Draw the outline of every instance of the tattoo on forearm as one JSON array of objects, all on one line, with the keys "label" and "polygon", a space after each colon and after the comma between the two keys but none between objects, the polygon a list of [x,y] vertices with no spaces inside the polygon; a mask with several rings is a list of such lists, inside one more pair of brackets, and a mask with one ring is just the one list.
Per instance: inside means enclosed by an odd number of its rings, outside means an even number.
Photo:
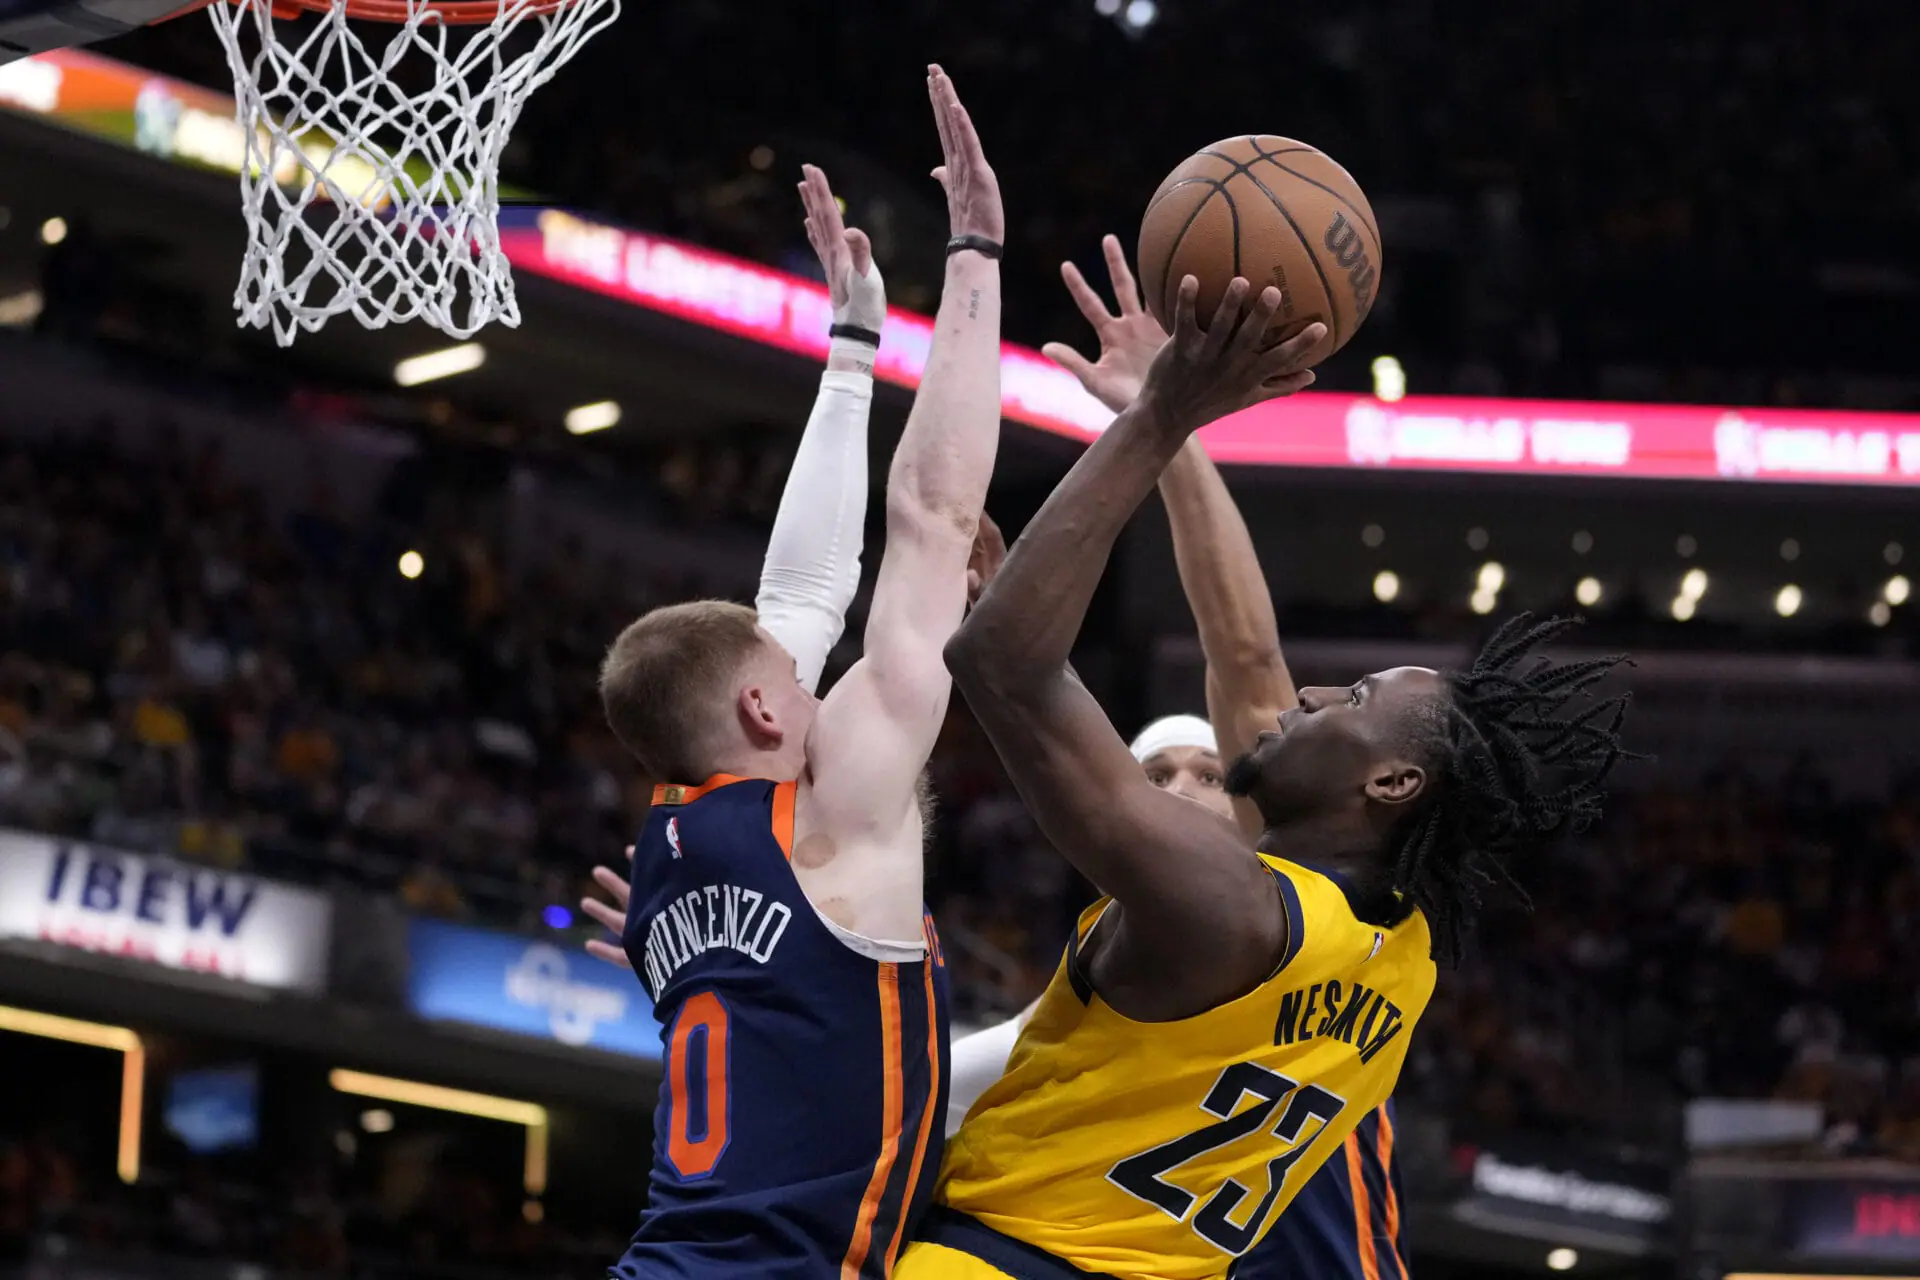
[{"label": "tattoo on forearm", "polygon": [[980,290],[974,289],[970,294],[969,310],[968,314],[970,319],[977,319],[980,297]]}]

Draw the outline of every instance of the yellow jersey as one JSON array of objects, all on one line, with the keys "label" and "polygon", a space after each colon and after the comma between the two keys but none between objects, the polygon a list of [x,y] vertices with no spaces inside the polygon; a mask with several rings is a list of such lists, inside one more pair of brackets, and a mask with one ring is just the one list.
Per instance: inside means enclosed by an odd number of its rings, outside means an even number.
[{"label": "yellow jersey", "polygon": [[1077,936],[1014,1048],[1005,1075],[978,1099],[946,1152],[935,1218],[968,1219],[1083,1271],[1172,1280],[1216,1278],[1257,1242],[1313,1173],[1394,1087],[1414,1028],[1436,981],[1429,929],[1420,912],[1389,929],[1357,920],[1337,882],[1320,872],[1262,854],[1277,881],[1288,920],[1287,951],[1274,975],[1250,993],[1199,1015],[1168,1023],[1138,1023],[1114,1011],[1093,992],[1079,964],[1080,946],[1107,906],[1103,900],[1081,916]]}]

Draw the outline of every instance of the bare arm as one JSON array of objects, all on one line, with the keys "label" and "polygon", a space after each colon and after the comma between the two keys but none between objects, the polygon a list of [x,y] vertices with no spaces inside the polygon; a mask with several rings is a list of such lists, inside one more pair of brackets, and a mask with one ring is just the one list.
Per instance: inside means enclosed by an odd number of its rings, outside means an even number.
[{"label": "bare arm", "polygon": [[[1273,604],[1246,524],[1218,470],[1197,441],[1190,438],[1160,478],[1160,492],[1168,512],[1179,575],[1195,619],[1206,664],[1206,702],[1223,760],[1230,761],[1252,748],[1258,732],[1276,727],[1279,713],[1299,703],[1282,653]],[[1247,799],[1234,800],[1235,819],[1250,839],[1259,837],[1262,825],[1257,811]]]},{"label": "bare arm", "polygon": [[[997,262],[975,250],[950,254],[929,363],[889,472],[885,543],[865,636],[865,653],[823,702],[807,746],[811,779],[802,816],[802,844],[811,832],[825,837],[809,857],[797,848],[795,861],[814,900],[870,899],[877,884],[887,900],[882,927],[896,938],[909,923],[918,935],[921,873],[919,840],[901,838],[916,817],[917,783],[945,715],[951,687],[940,654],[966,608],[968,567],[998,445],[1000,280]],[[947,163],[935,172],[947,189],[954,232],[1000,241],[1005,234],[997,187],[969,118],[946,76],[935,68],[928,79]],[[840,922],[863,931],[871,924]]]},{"label": "bare arm", "polygon": [[[1169,515],[1180,579],[1196,620],[1206,664],[1207,710],[1226,761],[1250,749],[1259,731],[1273,727],[1280,712],[1298,703],[1282,654],[1271,599],[1246,525],[1219,473],[1198,442],[1190,438],[1161,475],[1158,486]],[[1088,390],[1117,413],[1138,396],[1149,364],[1167,336],[1141,302],[1138,288],[1118,239],[1108,234],[1101,243],[1118,311],[1112,313],[1072,263],[1061,265],[1066,287],[1100,339],[1100,357],[1091,363],[1065,344],[1048,344],[1045,353],[1079,377]],[[1235,801],[1236,818],[1250,838],[1260,835],[1259,815],[1248,801]]]},{"label": "bare arm", "polygon": [[1269,970],[1285,939],[1271,881],[1237,830],[1200,815],[1189,801],[1152,787],[1095,701],[1068,669],[1068,656],[1115,539],[1188,435],[1206,422],[1312,381],[1299,367],[1322,332],[1316,325],[1269,352],[1260,348],[1280,295],[1271,287],[1247,310],[1245,281],[1234,283],[1207,333],[1199,330],[1192,313],[1197,281],[1183,281],[1175,335],[1157,355],[1142,393],[1076,464],[1027,529],[947,650],[947,662],[1044,833],[1080,871],[1115,897],[1121,914],[1107,949],[1125,986],[1131,974],[1153,975],[1124,998],[1138,1016],[1182,1016],[1231,997]]}]

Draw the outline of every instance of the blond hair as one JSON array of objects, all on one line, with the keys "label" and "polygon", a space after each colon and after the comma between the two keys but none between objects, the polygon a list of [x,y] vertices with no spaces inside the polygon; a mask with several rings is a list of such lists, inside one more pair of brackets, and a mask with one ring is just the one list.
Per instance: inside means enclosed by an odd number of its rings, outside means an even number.
[{"label": "blond hair", "polygon": [[626,627],[612,645],[601,667],[599,686],[606,717],[616,735],[652,777],[662,781],[701,782],[709,772],[706,756],[714,736],[716,712],[724,707],[732,690],[728,687],[762,643],[754,610],[722,600],[701,600],[654,609]]}]

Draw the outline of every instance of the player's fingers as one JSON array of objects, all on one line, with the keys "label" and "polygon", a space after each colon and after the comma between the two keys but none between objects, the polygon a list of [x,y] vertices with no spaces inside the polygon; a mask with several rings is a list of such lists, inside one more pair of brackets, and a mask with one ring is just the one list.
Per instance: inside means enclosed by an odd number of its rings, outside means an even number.
[{"label": "player's fingers", "polygon": [[812,195],[815,207],[814,215],[821,225],[823,239],[837,243],[844,225],[839,204],[824,173],[817,169],[813,169]]},{"label": "player's fingers", "polygon": [[1316,374],[1311,369],[1271,377],[1260,384],[1263,397],[1270,398],[1294,394],[1313,384],[1316,380]]},{"label": "player's fingers", "polygon": [[1282,302],[1282,295],[1277,288],[1270,286],[1261,291],[1253,300],[1240,327],[1237,337],[1242,346],[1257,352],[1269,342],[1269,327]]},{"label": "player's fingers", "polygon": [[1061,270],[1062,279],[1083,317],[1098,330],[1107,322],[1113,318],[1103,301],[1088,283],[1077,267],[1071,261],[1062,263]]},{"label": "player's fingers", "polygon": [[1236,276],[1226,288],[1207,330],[1206,351],[1210,354],[1221,352],[1236,333],[1245,309],[1245,300],[1250,284],[1242,277]]},{"label": "player's fingers", "polygon": [[966,107],[955,97],[951,104],[951,114],[954,125],[954,135],[963,159],[974,170],[984,169],[986,165],[983,146]]},{"label": "player's fingers", "polygon": [[1071,347],[1059,342],[1051,342],[1043,345],[1042,354],[1072,374],[1084,384],[1092,374],[1093,364]]},{"label": "player's fingers", "polygon": [[597,866],[593,869],[592,876],[596,884],[611,897],[623,912],[630,900],[631,890],[628,881],[610,868]]},{"label": "player's fingers", "polygon": [[624,848],[624,855],[627,861],[632,862],[635,856],[635,847],[632,843]]},{"label": "player's fingers", "polygon": [[624,913],[616,911],[611,907],[597,899],[583,898],[581,902],[581,910],[600,925],[617,934],[624,928]]},{"label": "player's fingers", "polygon": [[1191,275],[1185,275],[1179,284],[1176,296],[1173,337],[1185,346],[1191,346],[1196,337],[1200,335],[1195,315],[1199,284],[1197,278]]},{"label": "player's fingers", "polygon": [[1137,313],[1142,309],[1138,286],[1128,264],[1125,252],[1116,235],[1109,234],[1103,237],[1102,246],[1119,309],[1120,315],[1127,316]]},{"label": "player's fingers", "polygon": [[863,277],[868,274],[873,262],[873,255],[871,241],[864,231],[856,228],[848,228],[843,231],[844,241],[850,252],[855,273]]},{"label": "player's fingers", "polygon": [[1312,371],[1300,371],[1270,378],[1260,383],[1248,403],[1256,404],[1279,398],[1290,396],[1305,389],[1316,380]]},{"label": "player's fingers", "polygon": [[630,960],[622,949],[597,939],[586,942],[587,953],[603,961],[631,969],[632,965]]},{"label": "player's fingers", "polygon": [[949,171],[946,165],[935,166],[930,175],[945,189],[951,190],[949,182]]},{"label": "player's fingers", "polygon": [[1327,328],[1323,323],[1314,322],[1305,326],[1301,331],[1274,347],[1262,357],[1262,366],[1274,376],[1294,373],[1300,371],[1327,335]]},{"label": "player's fingers", "polygon": [[949,89],[944,73],[937,65],[929,66],[928,88],[930,101],[944,156],[950,165],[955,159],[951,117],[948,107]]}]

